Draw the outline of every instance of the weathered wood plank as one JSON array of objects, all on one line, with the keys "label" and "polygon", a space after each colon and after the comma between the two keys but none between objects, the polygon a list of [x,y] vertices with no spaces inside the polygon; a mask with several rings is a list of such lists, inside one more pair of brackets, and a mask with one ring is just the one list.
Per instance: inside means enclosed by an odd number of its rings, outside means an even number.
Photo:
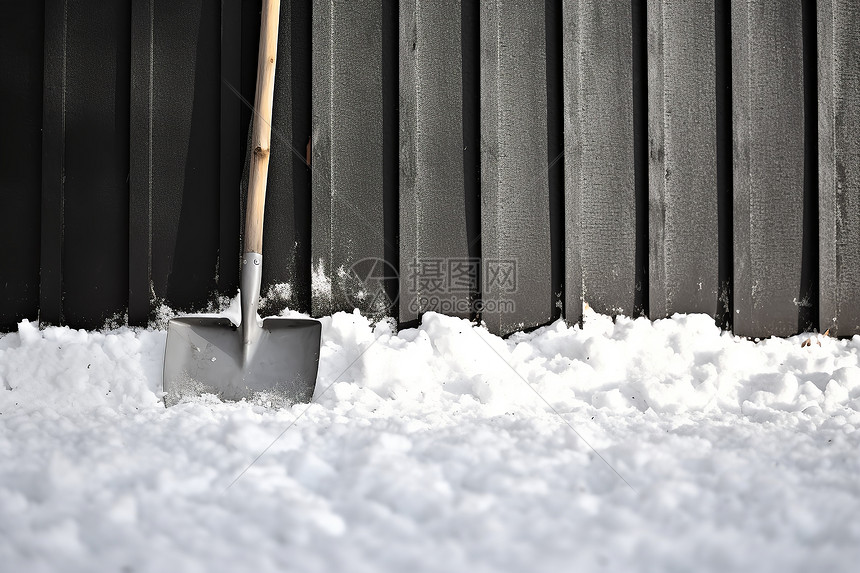
[{"label": "weathered wood plank", "polygon": [[545,7],[542,2],[496,0],[481,3],[481,167],[483,318],[491,331],[502,334],[547,323],[553,317],[554,301],[552,284],[548,165],[546,56],[546,30]]},{"label": "weathered wood plank", "polygon": [[400,322],[405,323],[419,319],[424,312],[431,311],[469,318],[471,313],[470,294],[477,290],[477,262],[469,259],[464,178],[461,25],[461,0],[445,0],[429,3],[405,0],[400,9]]},{"label": "weathered wood plank", "polygon": [[650,3],[648,13],[649,119],[649,255],[649,312],[652,319],[665,317],[677,312],[717,314],[720,294],[719,273],[719,247],[715,70],[715,2],[711,0],[692,0],[678,3]]},{"label": "weathered wood plank", "polygon": [[735,0],[732,5],[734,188],[734,332],[747,336],[782,336],[794,334],[807,325],[800,325],[803,307],[814,304],[802,282],[804,259],[803,240],[806,229],[804,223],[805,131],[804,127],[803,22],[800,0],[783,3],[777,10],[770,2]]},{"label": "weathered wood plank", "polygon": [[850,0],[819,0],[818,7],[819,193],[820,249],[820,311],[819,328],[841,336],[860,334],[860,139],[860,34],[860,5]]},{"label": "weathered wood plank", "polygon": [[636,253],[636,183],[634,137],[633,55],[632,2],[619,1],[575,0],[564,4],[565,153],[566,273],[566,319],[576,321],[580,317],[582,297],[596,311],[608,314],[632,314],[636,311],[637,289],[643,287],[637,274]]},{"label": "weathered wood plank", "polygon": [[385,288],[385,280],[396,266],[385,260],[386,240],[384,229],[383,170],[383,109],[382,46],[383,0],[357,3],[347,0],[316,0],[313,5],[313,54],[312,195],[313,199],[312,248],[312,313],[317,316],[355,308],[376,316],[390,313],[392,303]]}]

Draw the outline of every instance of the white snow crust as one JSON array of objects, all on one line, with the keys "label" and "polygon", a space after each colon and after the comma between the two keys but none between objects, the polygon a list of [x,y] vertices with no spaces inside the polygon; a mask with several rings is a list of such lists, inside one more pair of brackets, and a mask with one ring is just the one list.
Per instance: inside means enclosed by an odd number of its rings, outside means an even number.
[{"label": "white snow crust", "polygon": [[393,333],[387,321],[374,325],[358,314],[340,313],[324,318],[320,370],[314,403],[277,409],[264,403],[223,403],[207,395],[166,409],[160,399],[165,331],[120,329],[92,332],[53,327],[41,330],[26,320],[0,343],[0,571],[124,572],[215,571],[387,572],[694,571],[856,571],[860,548],[860,336],[847,341],[818,336],[801,348],[808,335],[754,342],[720,332],[707,316],[689,315],[653,322],[587,314],[584,329],[559,323],[503,340],[463,320],[427,313],[420,328]]}]

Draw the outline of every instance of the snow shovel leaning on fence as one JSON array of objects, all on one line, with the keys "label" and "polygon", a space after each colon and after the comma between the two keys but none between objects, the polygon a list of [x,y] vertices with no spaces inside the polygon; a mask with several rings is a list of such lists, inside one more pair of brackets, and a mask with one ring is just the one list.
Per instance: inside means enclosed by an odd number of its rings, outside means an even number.
[{"label": "snow shovel leaning on fence", "polygon": [[252,144],[254,149],[251,161],[246,210],[244,248],[241,272],[241,324],[235,325],[229,318],[193,316],[176,318],[169,322],[163,374],[166,407],[175,404],[184,397],[210,393],[227,400],[237,400],[263,394],[280,400],[308,401],[313,397],[319,360],[321,324],[317,320],[270,317],[258,322],[257,312],[261,282],[263,217],[269,158],[274,77],[279,16],[279,0],[264,0],[262,16]]}]

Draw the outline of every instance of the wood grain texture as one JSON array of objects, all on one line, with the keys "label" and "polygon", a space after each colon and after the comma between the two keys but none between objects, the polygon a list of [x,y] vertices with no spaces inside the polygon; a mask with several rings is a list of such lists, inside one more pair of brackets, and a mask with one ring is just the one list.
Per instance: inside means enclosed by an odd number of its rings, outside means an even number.
[{"label": "wood grain texture", "polygon": [[543,3],[495,0],[481,3],[481,203],[483,303],[483,318],[491,332],[503,334],[547,323],[553,315],[549,205],[546,60],[546,23]]},{"label": "wood grain texture", "polygon": [[317,316],[356,308],[375,316],[390,313],[392,304],[384,288],[384,279],[397,270],[385,259],[386,239],[384,231],[383,157],[382,0],[357,3],[347,0],[316,0],[313,6],[313,28],[312,211],[312,313]]},{"label": "wood grain texture", "polygon": [[254,114],[252,132],[252,150],[244,232],[244,252],[262,254],[263,229],[265,209],[266,190],[270,152],[272,110],[279,24],[280,0],[264,0],[261,18],[261,29],[257,76],[254,105]]},{"label": "wood grain texture", "polygon": [[452,283],[452,279],[463,280],[458,262],[468,265],[469,254],[467,233],[463,146],[461,20],[460,0],[443,0],[427,3],[416,0],[405,0],[400,7],[400,319],[404,323],[418,319],[424,312],[431,311],[468,318],[470,314],[470,292],[475,290],[465,277],[466,285]]},{"label": "wood grain texture", "polygon": [[717,311],[719,294],[719,251],[715,69],[715,4],[713,0],[690,0],[682,2],[657,2],[649,4],[648,15],[649,114],[648,121],[649,143],[649,310],[652,320],[676,313],[702,312],[714,316]]},{"label": "wood grain texture", "polygon": [[734,332],[746,336],[786,336],[798,333],[801,306],[812,304],[806,292],[802,292],[804,213],[804,119],[803,34],[801,0],[786,2],[777,10],[772,3],[756,0],[732,2],[734,193],[734,299],[735,303]]},{"label": "wood grain texture", "polygon": [[860,226],[860,82],[860,5],[850,0],[819,0],[818,5],[819,151],[820,291],[820,331],[830,328],[832,335],[849,336],[860,333]]},{"label": "wood grain texture", "polygon": [[636,250],[636,201],[634,147],[632,22],[631,2],[587,0],[565,2],[563,15],[565,106],[565,156],[566,312],[568,321],[578,320],[583,298],[596,311],[612,315],[634,313],[637,287]]}]

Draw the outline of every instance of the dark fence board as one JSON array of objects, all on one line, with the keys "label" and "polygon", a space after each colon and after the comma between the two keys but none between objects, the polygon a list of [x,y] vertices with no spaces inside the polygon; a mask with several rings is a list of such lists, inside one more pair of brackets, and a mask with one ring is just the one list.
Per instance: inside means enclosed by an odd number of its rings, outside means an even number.
[{"label": "dark fence board", "polygon": [[818,4],[819,143],[820,253],[820,315],[819,328],[823,331],[830,328],[831,333],[846,336],[860,334],[860,140],[860,36],[860,5],[850,0],[821,0]]},{"label": "dark fence board", "polygon": [[129,4],[121,2],[106,3],[93,0],[77,2],[72,10],[66,10],[63,69],[62,156],[62,321],[72,326],[90,328],[101,327],[106,319],[126,311],[128,298],[127,268],[128,264],[128,212],[129,60],[130,27]]},{"label": "dark fence board", "polygon": [[248,126],[243,123],[244,113],[249,105],[253,105],[253,101],[242,94],[243,41],[248,41],[243,36],[243,18],[242,1],[221,2],[220,73],[220,176],[219,221],[220,235],[218,257],[218,292],[230,295],[235,294],[239,287],[240,233],[242,221],[240,211],[240,204],[245,140]]},{"label": "dark fence board", "polygon": [[427,4],[412,0],[401,3],[400,14],[400,290],[399,302],[401,323],[418,320],[423,312],[432,311],[468,318],[471,314],[470,295],[477,290],[477,261],[469,259],[464,178],[461,13],[459,0],[444,0]]},{"label": "dark fence board", "polygon": [[131,4],[130,109],[130,132],[133,136],[129,144],[129,300],[129,322],[135,325],[144,325],[148,322],[151,310],[152,222],[152,169],[152,131],[153,111],[151,105],[154,98],[152,76],[154,63],[153,28],[154,0],[132,0]]},{"label": "dark fence board", "polygon": [[[151,45],[136,42],[133,57],[136,83],[149,86],[146,99],[136,96],[132,113],[135,125],[144,125],[145,133],[135,133],[131,141],[131,156],[146,163],[146,169],[138,167],[143,179],[137,178],[131,185],[132,205],[145,205],[150,223],[151,283],[154,294],[177,309],[199,309],[215,291],[219,244],[220,144],[220,8],[217,3],[198,1],[193,3],[156,3],[150,8]],[[135,15],[146,19],[146,9],[142,8]],[[141,240],[133,236],[132,243]]]},{"label": "dark fence board", "polygon": [[[481,177],[480,160],[481,154],[480,125],[481,119],[480,82],[481,41],[480,18],[480,2],[464,1],[461,4],[461,35],[462,109],[464,189],[464,203],[468,253],[470,259],[480,261],[481,251]],[[481,293],[480,267],[478,273],[478,281],[471,296],[471,302],[474,308],[472,319],[478,318],[478,305]]]},{"label": "dark fence board", "polygon": [[[550,237],[552,321],[565,316],[565,255],[564,138],[564,107],[563,0],[545,0],[547,115],[547,174],[549,190],[549,217]],[[579,301],[576,308],[582,308]]]},{"label": "dark fence board", "polygon": [[582,297],[596,311],[613,315],[635,313],[637,273],[636,262],[636,202],[634,132],[632,7],[630,2],[607,2],[590,0],[564,4],[565,149],[566,275],[566,318],[570,321],[579,320]]},{"label": "dark fence board", "polygon": [[649,184],[650,195],[649,308],[651,318],[662,318],[677,312],[686,313],[701,312],[715,316],[718,310],[719,285],[719,249],[715,69],[715,2],[711,0],[692,0],[682,3],[650,3],[648,9]]},{"label": "dark fence board", "polygon": [[481,169],[483,318],[491,332],[503,334],[548,323],[554,314],[550,232],[548,162],[545,5],[526,1],[505,3],[498,1],[481,3]]},{"label": "dark fence board", "polygon": [[313,5],[313,63],[312,190],[313,198],[312,255],[313,267],[312,290],[312,313],[317,316],[356,308],[375,316],[390,313],[392,303],[385,288],[385,279],[397,266],[386,260],[385,209],[383,194],[383,80],[382,76],[383,0],[358,3],[347,0],[317,0]]},{"label": "dark fence board", "polygon": [[292,189],[295,231],[295,274],[291,283],[290,307],[308,313],[311,308],[311,180],[312,172],[306,157],[312,130],[312,0],[296,0],[291,5],[291,76],[292,88],[293,184]]},{"label": "dark fence board", "polygon": [[63,317],[63,281],[62,272],[64,191],[65,117],[64,94],[66,87],[65,77],[67,24],[66,19],[66,0],[45,0],[44,64],[43,89],[41,206],[39,319],[42,324],[61,324]]},{"label": "dark fence board", "polygon": [[803,24],[800,0],[783,3],[778,9],[765,3],[732,2],[732,29],[734,164],[734,300],[735,304],[734,329],[737,334],[751,336],[790,335],[805,327],[801,323],[801,306],[814,304],[802,287],[804,219],[804,127]]},{"label": "dark fence board", "polygon": [[4,216],[0,228],[0,290],[0,330],[14,329],[20,319],[36,320],[39,308],[40,197],[41,173],[43,57],[45,16],[43,3],[35,2],[16,2],[5,0],[0,3],[0,63],[5,79],[0,89],[0,124],[4,127],[0,139],[0,212]]}]

